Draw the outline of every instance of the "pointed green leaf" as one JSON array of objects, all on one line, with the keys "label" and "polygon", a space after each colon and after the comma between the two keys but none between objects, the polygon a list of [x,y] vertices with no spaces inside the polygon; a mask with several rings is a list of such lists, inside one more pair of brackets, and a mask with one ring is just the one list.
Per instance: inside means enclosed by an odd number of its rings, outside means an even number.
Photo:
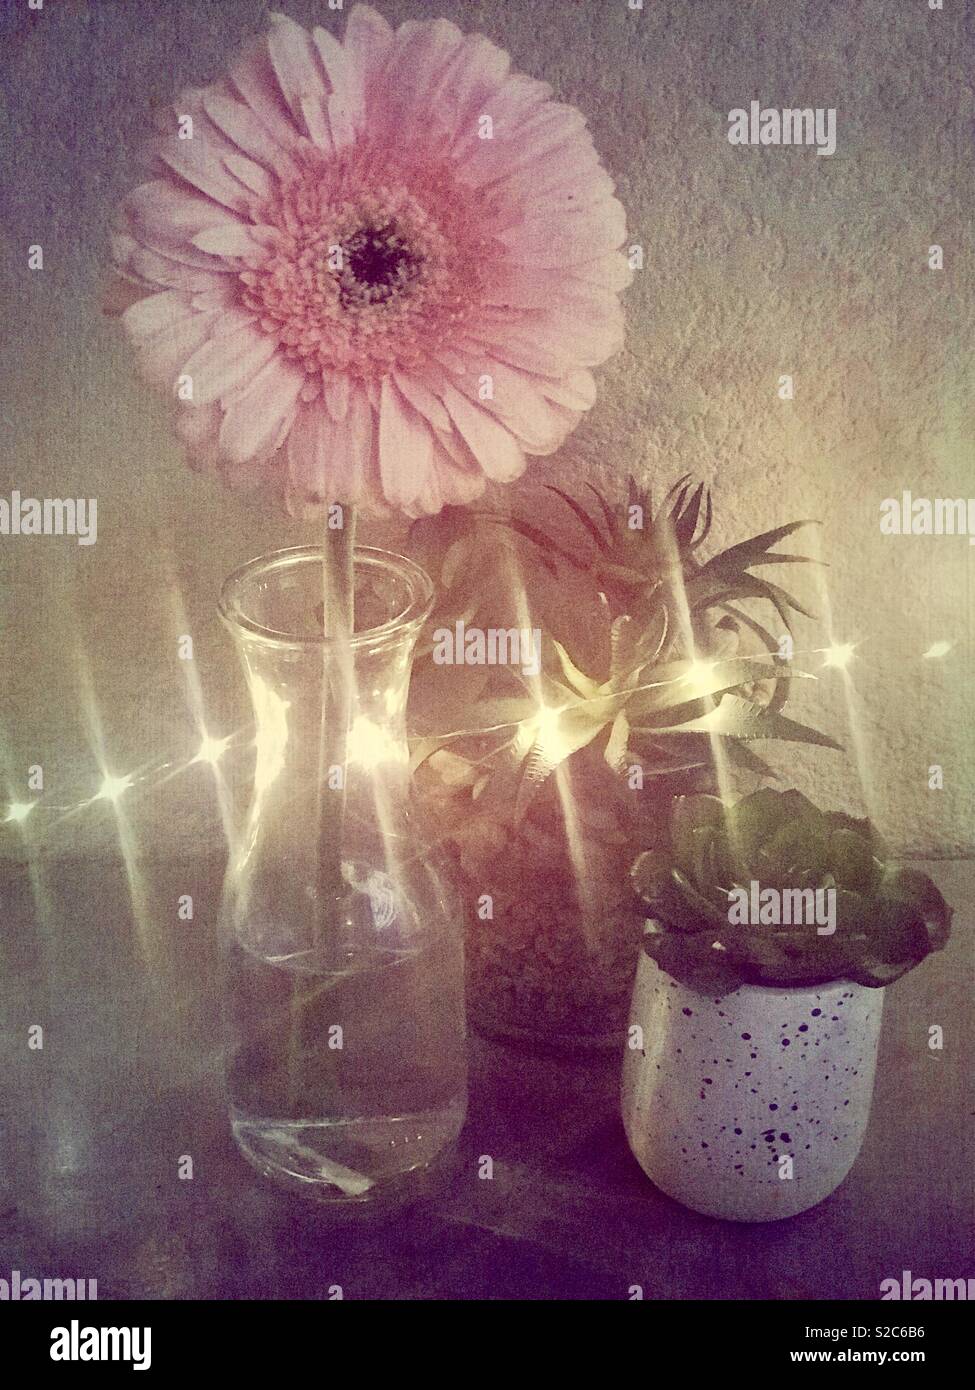
[{"label": "pointed green leaf", "polygon": [[730,564],[739,567],[747,568],[749,556],[763,554],[776,544],[806,526],[821,523],[808,519],[783,525],[730,547],[711,559],[705,567],[726,567]]},{"label": "pointed green leaf", "polygon": [[600,551],[606,553],[609,548],[605,538],[591,517],[579,503],[567,493],[551,484],[545,484],[546,488],[559,497],[572,511],[584,528],[592,538]]},{"label": "pointed green leaf", "polygon": [[815,745],[840,750],[840,745],[830,737],[735,695],[722,696],[720,704],[703,716],[675,726],[653,728],[654,737],[669,733],[705,732],[746,739],[778,739]]}]

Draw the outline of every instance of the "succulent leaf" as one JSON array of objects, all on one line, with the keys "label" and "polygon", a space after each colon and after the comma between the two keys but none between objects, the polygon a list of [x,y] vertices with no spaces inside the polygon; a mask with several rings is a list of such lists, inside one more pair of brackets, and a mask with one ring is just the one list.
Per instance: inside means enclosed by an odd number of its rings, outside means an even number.
[{"label": "succulent leaf", "polygon": [[[885,987],[947,942],[952,912],[934,883],[917,869],[893,867],[878,856],[881,840],[870,823],[837,813],[824,813],[798,791],[763,788],[729,805],[712,796],[677,797],[672,809],[667,846],[639,856],[632,870],[633,887],[654,916],[643,947],[671,976],[709,995],[719,980],[725,991],[743,983],[788,986],[821,984],[844,978],[873,987]],[[760,922],[732,919],[730,890],[754,891],[760,888]],[[766,926],[765,897],[779,906]],[[835,914],[819,915],[830,903]]]}]

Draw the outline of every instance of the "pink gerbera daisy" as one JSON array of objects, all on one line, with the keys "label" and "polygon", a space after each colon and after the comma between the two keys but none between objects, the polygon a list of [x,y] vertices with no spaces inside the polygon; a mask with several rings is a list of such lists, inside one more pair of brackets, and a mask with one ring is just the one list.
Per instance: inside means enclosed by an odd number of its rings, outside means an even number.
[{"label": "pink gerbera daisy", "polygon": [[467,35],[445,20],[405,23],[395,32],[370,6],[358,5],[350,14],[342,43],[321,27],[310,33],[282,15],[240,57],[225,80],[188,92],[163,113],[153,145],[156,177],[126,198],[113,246],[117,268],[143,292],[122,316],[147,376],[179,397],[178,430],[195,466],[216,465],[231,483],[275,478],[295,509],[331,501],[415,515],[476,498],[489,480],[509,481],[523,472],[526,456],[555,451],[596,398],[591,371],[622,345],[622,318],[617,293],[628,282],[624,214],[578,110],[552,101],[549,86],[511,72],[509,56],[481,35]]}]

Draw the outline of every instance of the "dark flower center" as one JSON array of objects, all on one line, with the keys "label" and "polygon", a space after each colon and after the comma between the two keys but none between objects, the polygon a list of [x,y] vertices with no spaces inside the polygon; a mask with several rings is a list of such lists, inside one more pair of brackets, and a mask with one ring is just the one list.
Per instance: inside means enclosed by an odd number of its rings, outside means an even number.
[{"label": "dark flower center", "polygon": [[407,245],[396,223],[391,220],[379,225],[363,226],[347,239],[343,247],[343,264],[337,275],[341,303],[347,307],[358,304],[386,302],[404,290],[418,278],[424,258]]}]

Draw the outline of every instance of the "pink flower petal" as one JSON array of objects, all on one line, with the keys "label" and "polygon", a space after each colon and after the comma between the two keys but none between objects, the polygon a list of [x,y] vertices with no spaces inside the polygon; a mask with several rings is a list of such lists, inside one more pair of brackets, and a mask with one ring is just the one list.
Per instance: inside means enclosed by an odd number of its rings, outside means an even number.
[{"label": "pink flower petal", "polygon": [[337,422],[343,421],[347,415],[351,390],[349,378],[344,373],[338,373],[325,382],[323,388],[326,407],[332,419]]},{"label": "pink flower petal", "polygon": [[[545,310],[562,303],[572,314],[585,320],[590,314],[603,311],[608,298],[603,287],[587,284],[559,269],[511,265],[503,261],[496,261],[482,267],[484,286],[484,304],[494,310]],[[497,316],[493,313],[486,316],[493,319]]]},{"label": "pink flower petal", "polygon": [[[433,459],[442,505],[466,505],[484,494],[487,479],[478,462],[452,424],[449,432],[437,431],[434,437],[434,454]],[[411,511],[410,515],[437,509],[430,505],[432,499],[429,490]]]},{"label": "pink flower petal", "polygon": [[[252,192],[229,171],[223,162],[222,156],[233,152],[233,147],[207,118],[199,100],[184,100],[184,108],[194,121],[193,138],[179,138],[175,110],[172,130],[155,141],[155,152],[161,163],[217,204],[237,214],[247,216],[253,200]],[[208,139],[206,126],[210,127]]]},{"label": "pink flower petal", "polygon": [[193,236],[205,228],[221,225],[241,224],[229,210],[210,199],[188,191],[171,181],[159,179],[141,185],[130,193],[124,205],[132,230],[152,248],[165,253],[184,249],[191,244]]},{"label": "pink flower petal", "polygon": [[255,228],[242,223],[206,228],[192,237],[192,244],[201,250],[218,257],[241,259],[250,264],[258,264],[266,258],[267,248],[255,235]]},{"label": "pink flower petal", "polygon": [[489,361],[484,364],[485,373],[491,377],[493,397],[481,400],[475,382],[467,377],[457,379],[457,388],[476,406],[494,417],[516,437],[525,451],[534,455],[550,454],[562,444],[566,433],[565,414],[552,406],[539,389],[537,376],[514,369],[499,361]]},{"label": "pink flower petal", "polygon": [[167,333],[187,323],[195,321],[198,317],[186,295],[175,291],[165,291],[143,297],[126,309],[122,316],[123,323],[131,338],[138,343],[162,333]]},{"label": "pink flower petal", "polygon": [[370,112],[370,131],[378,138],[396,138],[396,131],[425,126],[430,119],[431,105],[442,81],[464,42],[464,36],[456,25],[442,19],[430,22],[407,21],[397,30],[384,71],[381,100],[375,102]]},{"label": "pink flower petal", "polygon": [[320,401],[301,405],[287,440],[286,449],[289,477],[296,496],[304,502],[322,503],[341,500],[335,487],[336,480],[330,471],[334,468],[333,426]]},{"label": "pink flower petal", "polygon": [[515,172],[532,167],[541,169],[564,148],[575,150],[581,140],[591,144],[584,116],[574,108],[552,102],[548,102],[531,111],[521,125],[511,129],[503,127],[497,140],[480,140],[465,152],[466,169],[465,176],[473,186],[482,188],[508,178]]},{"label": "pink flower petal", "polygon": [[479,117],[491,113],[491,102],[507,77],[510,67],[510,56],[482,35],[474,34],[465,37],[429,102],[429,116],[453,136],[452,153],[456,159],[461,157],[465,149],[493,142],[480,138]]},{"label": "pink flower petal", "polygon": [[141,244],[128,233],[117,233],[112,236],[112,249],[114,262],[119,271],[148,286],[196,293],[221,290],[225,284],[224,273],[229,267],[217,264],[203,253],[192,252],[199,262],[207,262],[207,269],[193,264],[183,250],[164,255]]},{"label": "pink flower petal", "polygon": [[618,253],[612,253],[587,263],[573,266],[567,274],[567,279],[599,287],[610,292],[617,293],[626,288],[632,283],[633,273],[626,257]]},{"label": "pink flower petal", "polygon": [[575,334],[575,361],[579,366],[590,367],[603,363],[622,349],[625,337],[625,326],[622,311],[619,305],[614,303],[593,312],[588,319],[581,319],[573,314],[571,302],[547,316],[546,335],[550,332],[557,337]]},{"label": "pink flower petal", "polygon": [[[621,307],[614,298],[594,297],[573,283],[568,294],[554,295],[545,310],[514,312],[501,309],[484,311],[478,323],[468,330],[469,350],[472,355],[477,344],[489,347],[495,356],[510,365],[557,378],[577,366],[588,367],[602,363],[621,349],[624,335],[624,320]],[[470,359],[472,370],[477,363]]]},{"label": "pink flower petal", "polygon": [[[190,317],[181,318],[167,329],[157,333],[141,344],[137,341],[136,346],[141,369],[147,380],[156,387],[171,392],[175,390],[187,361],[201,344],[207,339],[219,314],[207,313],[195,313]],[[125,320],[131,311],[126,311]]]},{"label": "pink flower petal", "polygon": [[608,249],[618,249],[626,233],[625,212],[614,197],[605,202],[558,218],[548,215],[534,216],[501,234],[501,240],[509,247],[508,264],[540,268],[570,267],[575,264],[592,262]]},{"label": "pink flower petal", "polygon": [[509,228],[516,227],[524,220],[527,208],[535,216],[544,214],[558,219],[580,209],[604,202],[614,194],[614,181],[602,167],[590,142],[586,141],[571,141],[554,155],[548,157],[540,169],[532,164],[492,184],[496,211],[488,220],[492,234],[497,236]]},{"label": "pink flower petal", "polygon": [[552,402],[563,406],[574,412],[586,412],[595,404],[597,394],[595,380],[589,370],[579,369],[571,373],[561,381],[539,380],[539,392]]},{"label": "pink flower petal", "polygon": [[361,92],[356,89],[348,56],[344,48],[332,34],[320,27],[315,27],[312,37],[329,84],[328,113],[333,144],[336,151],[341,151],[352,144],[365,116]]},{"label": "pink flower petal", "polygon": [[281,358],[272,358],[243,390],[235,394],[227,403],[220,433],[220,448],[230,463],[241,463],[257,455],[274,441],[282,425],[292,412],[304,381],[304,374]]},{"label": "pink flower petal", "polygon": [[258,372],[274,355],[278,346],[275,338],[247,325],[236,327],[230,332],[219,333],[219,322],[216,333],[193,354],[184,366],[183,373],[192,379],[194,400],[197,404],[207,405],[253,381]]},{"label": "pink flower petal", "polygon": [[215,466],[218,460],[218,443],[222,412],[217,405],[205,406],[186,402],[179,409],[176,420],[176,435],[197,466]]},{"label": "pink flower petal", "polygon": [[287,441],[286,450],[290,483],[290,510],[303,509],[311,499],[361,506],[375,515],[386,511],[375,470],[375,417],[364,392],[353,389],[350,394],[348,412],[342,421],[334,421],[320,402],[301,408]]},{"label": "pink flower petal", "polygon": [[331,138],[322,102],[326,95],[317,50],[308,32],[286,16],[275,13],[270,16],[272,22],[267,42],[271,62],[283,97],[299,130],[322,150],[331,151]]},{"label": "pink flower petal", "polygon": [[337,436],[337,441],[344,441],[345,456],[336,442],[336,467],[339,477],[347,476],[352,479],[350,499],[353,504],[376,509],[379,513],[389,511],[384,502],[380,473],[377,413],[365,390],[358,388],[351,393],[343,434]]},{"label": "pink flower petal", "polygon": [[[192,297],[192,305],[195,310],[200,311],[223,310],[228,311],[233,309],[237,301],[235,290],[231,283],[225,279],[218,287],[194,293]],[[250,315],[248,321],[254,316]]]},{"label": "pink flower petal", "polygon": [[261,203],[270,199],[275,191],[276,181],[260,164],[235,151],[224,154],[222,161],[225,168]]},{"label": "pink flower petal", "polygon": [[428,484],[433,452],[430,429],[420,416],[401,396],[391,379],[385,378],[382,384],[379,423],[379,451],[380,473],[384,493],[389,502],[397,508],[408,509]]},{"label": "pink flower petal", "polygon": [[355,105],[367,111],[393,41],[393,30],[384,18],[370,5],[358,4],[349,15],[344,35],[343,46],[349,61],[349,69],[356,94]]},{"label": "pink flower petal", "polygon": [[466,443],[488,477],[501,482],[511,481],[521,475],[525,467],[524,455],[514,436],[485,411],[472,404],[452,386],[446,386],[444,393],[444,404]]},{"label": "pink flower petal", "polygon": [[402,372],[395,372],[394,377],[397,387],[408,402],[438,431],[449,432],[451,428],[450,417],[440,398],[426,381]]},{"label": "pink flower petal", "polygon": [[530,321],[527,316],[499,321],[482,316],[481,322],[469,328],[464,342],[469,368],[478,376],[483,372],[485,359],[490,357],[514,367],[557,379],[577,364],[573,341],[554,332],[543,315],[537,315]]},{"label": "pink flower petal", "polygon": [[[221,82],[203,92],[202,106],[213,122],[241,152],[281,179],[292,179],[298,171],[298,167],[287,152],[287,147],[276,140],[244,101],[236,99],[231,93],[228,84]],[[295,140],[292,131],[291,144]]]},{"label": "pink flower petal", "polygon": [[293,150],[299,143],[301,136],[282,94],[270,56],[266,39],[258,39],[246,48],[231,69],[230,75],[234,86],[246,105],[264,128],[271,139],[286,150]]},{"label": "pink flower petal", "polygon": [[[509,73],[503,83],[492,95],[490,113],[497,127],[502,131],[506,143],[510,143],[533,114],[550,102],[554,92],[549,84],[530,78],[522,73]],[[480,142],[487,145],[492,142]]]},{"label": "pink flower petal", "polygon": [[[438,437],[435,449],[434,462],[442,505],[467,505],[483,495],[486,485],[485,475],[478,470],[458,467],[452,453],[446,448],[443,440]],[[428,505],[426,511],[433,512],[440,509],[434,505]]]}]

